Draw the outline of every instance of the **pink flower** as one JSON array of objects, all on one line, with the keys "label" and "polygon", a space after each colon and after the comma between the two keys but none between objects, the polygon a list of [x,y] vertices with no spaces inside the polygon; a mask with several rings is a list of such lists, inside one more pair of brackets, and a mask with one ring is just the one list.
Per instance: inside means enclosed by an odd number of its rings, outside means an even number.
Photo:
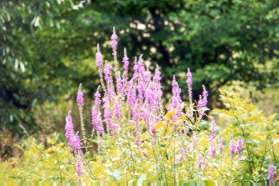
[{"label": "pink flower", "polygon": [[189,68],[187,70],[187,83],[188,93],[189,101],[192,101],[192,74]]},{"label": "pink flower", "polygon": [[117,119],[120,119],[121,115],[121,108],[119,99],[117,98],[114,102],[114,114]]},{"label": "pink flower", "polygon": [[233,155],[237,153],[237,145],[233,142],[235,141],[231,141],[230,148],[230,154]]},{"label": "pink flower", "polygon": [[82,90],[82,85],[80,84],[77,92],[76,101],[79,107],[82,107],[84,104],[84,94]]},{"label": "pink flower", "polygon": [[208,93],[204,85],[203,86],[203,91],[201,95],[200,94],[197,106],[200,119],[201,117],[202,119],[202,117],[207,109],[208,99]]},{"label": "pink flower", "polygon": [[168,111],[176,110],[176,114],[173,116],[173,120],[176,121],[178,116],[179,117],[182,113],[182,101],[181,97],[180,93],[181,95],[181,90],[176,80],[175,76],[173,76],[172,85],[172,96],[171,103],[168,108]]},{"label": "pink flower", "polygon": [[273,164],[269,164],[268,168],[268,172],[267,179],[269,180],[273,180],[276,176],[276,168]]},{"label": "pink flower", "polygon": [[126,48],[124,48],[124,56],[122,61],[123,63],[124,72],[127,74],[128,73],[129,63],[129,59],[127,55]]},{"label": "pink flower", "polygon": [[118,39],[118,37],[115,30],[115,27],[113,27],[113,34],[111,36],[111,45],[113,52],[114,53],[112,53],[115,58],[117,54]]},{"label": "pink flower", "polygon": [[216,149],[214,144],[212,142],[209,148],[209,155],[212,157],[214,157],[216,153]]},{"label": "pink flower", "polygon": [[65,136],[70,147],[72,151],[76,152],[80,151],[81,147],[80,139],[79,136],[74,133],[74,126],[72,117],[71,112],[72,111],[69,111],[67,116],[66,117],[65,122],[66,120],[65,129]]},{"label": "pink flower", "polygon": [[91,112],[91,118],[92,128],[99,134],[103,134],[104,132],[104,130],[101,118],[99,107],[96,104],[92,107]]},{"label": "pink flower", "polygon": [[239,139],[237,142],[236,146],[238,154],[239,153],[241,153],[244,149],[244,140],[243,139]]},{"label": "pink flower", "polygon": [[82,166],[83,166],[82,162],[80,158],[78,158],[76,162],[76,168],[75,166],[76,172],[79,177],[82,176],[83,172],[82,171]]}]

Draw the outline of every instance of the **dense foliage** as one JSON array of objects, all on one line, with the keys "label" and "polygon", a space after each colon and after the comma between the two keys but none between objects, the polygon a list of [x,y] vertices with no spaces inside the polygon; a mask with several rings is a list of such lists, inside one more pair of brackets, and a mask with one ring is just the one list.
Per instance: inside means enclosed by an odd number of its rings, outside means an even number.
[{"label": "dense foliage", "polygon": [[[65,119],[65,137],[67,141],[67,146],[62,142],[59,135],[55,134],[47,139],[43,145],[33,138],[29,138],[22,145],[15,145],[16,148],[25,150],[21,159],[12,158],[0,164],[0,179],[12,184],[23,184],[38,183],[51,184],[55,182],[61,184],[69,183],[90,184],[146,184],[155,183],[176,185],[177,184],[199,184],[214,185],[217,181],[258,183],[267,182],[271,185],[275,185],[277,179],[279,143],[279,123],[274,119],[275,115],[267,116],[249,101],[242,98],[235,92],[220,89],[224,109],[214,109],[208,117],[208,94],[205,85],[197,101],[192,98],[192,75],[189,68],[186,75],[187,90],[182,91],[174,76],[172,82],[172,95],[168,102],[164,102],[159,67],[153,73],[145,65],[141,56],[132,64],[125,53],[121,66],[117,62],[118,37],[114,31],[111,40],[114,62],[105,62],[99,45],[96,55],[96,63],[100,77],[100,85],[94,96],[90,111],[91,115],[89,123],[84,118],[87,112],[86,108],[89,103],[84,95],[83,88],[79,86],[76,97],[76,106],[71,108]],[[182,95],[186,91],[187,101],[182,101]],[[79,114],[73,114],[73,110],[78,110]],[[130,70],[134,73],[129,75]]]},{"label": "dense foliage", "polygon": [[[196,78],[193,89],[199,92],[201,84],[205,84],[212,92],[210,96],[215,95],[216,91],[221,85],[236,79],[248,82],[255,82],[258,87],[268,86],[276,81],[276,59],[278,55],[278,27],[276,23],[278,19],[278,3],[274,0],[255,1],[225,0],[214,1],[190,0],[170,0],[166,1],[146,0],[139,1],[129,0],[107,1],[49,0],[42,1],[32,0],[1,0],[0,5],[0,71],[1,75],[0,84],[0,118],[1,128],[7,128],[15,134],[32,131],[41,127],[36,126],[39,122],[34,116],[34,107],[47,101],[57,103],[69,99],[73,94],[75,86],[82,81],[89,93],[95,92],[97,82],[93,81],[97,74],[90,61],[97,42],[106,41],[106,37],[114,24],[122,36],[119,45],[127,47],[128,53],[133,56],[140,53],[155,67],[155,63],[161,66],[166,91],[173,73],[179,76],[190,66]],[[185,88],[185,83],[180,82],[181,86]],[[108,54],[108,50],[102,52]]]}]

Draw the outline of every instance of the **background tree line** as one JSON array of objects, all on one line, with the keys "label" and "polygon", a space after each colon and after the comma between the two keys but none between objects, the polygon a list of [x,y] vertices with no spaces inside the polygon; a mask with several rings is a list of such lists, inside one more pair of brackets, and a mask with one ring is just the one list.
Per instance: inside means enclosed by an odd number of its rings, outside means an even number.
[{"label": "background tree line", "polygon": [[[191,68],[194,73],[194,88],[197,93],[201,84],[205,84],[210,90],[211,100],[216,100],[215,96],[218,88],[235,80],[239,80],[254,85],[260,89],[269,86],[273,86],[278,80],[278,73],[279,65],[278,61],[279,17],[279,2],[275,0],[213,0],[209,1],[199,0],[110,0],[106,1],[96,0],[87,1],[69,0],[1,0],[0,5],[0,119],[1,129],[7,129],[15,134],[22,134],[24,130],[31,132],[38,131],[40,127],[34,117],[33,107],[48,102],[56,104],[60,101],[72,99],[78,84],[82,81],[90,96],[96,88],[97,74],[94,70],[94,56],[97,42],[107,45],[113,26],[115,26],[120,37],[120,48],[126,47],[130,58],[136,55],[143,54],[145,59],[151,61],[151,66],[160,65],[164,80],[170,80],[173,74],[177,75],[181,85],[185,90],[186,84],[181,78],[185,73],[187,68]],[[105,57],[111,53],[109,46],[102,48]],[[119,51],[120,58],[124,52]]]}]

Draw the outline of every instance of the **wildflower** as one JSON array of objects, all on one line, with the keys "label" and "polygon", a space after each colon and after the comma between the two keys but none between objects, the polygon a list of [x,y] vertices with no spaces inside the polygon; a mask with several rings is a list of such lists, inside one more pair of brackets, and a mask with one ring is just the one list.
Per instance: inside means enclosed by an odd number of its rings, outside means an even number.
[{"label": "wildflower", "polygon": [[176,113],[173,117],[173,120],[176,121],[177,117],[179,117],[182,113],[182,102],[180,94],[181,94],[181,90],[176,80],[175,76],[173,76],[172,85],[172,95],[171,104],[168,109],[169,111],[174,110],[176,111]]},{"label": "wildflower", "polygon": [[239,154],[240,153],[243,151],[244,147],[244,140],[243,139],[239,139],[237,142],[236,146],[236,150]]},{"label": "wildflower", "polygon": [[129,63],[129,59],[127,55],[126,48],[124,48],[124,56],[122,60],[123,64],[124,72],[126,75],[128,73]]},{"label": "wildflower", "polygon": [[204,113],[207,109],[208,99],[208,93],[204,85],[203,86],[203,91],[201,95],[200,94],[197,106],[200,119],[201,119],[204,114]]},{"label": "wildflower", "polygon": [[188,95],[190,103],[192,102],[192,74],[189,68],[187,70],[187,81]]},{"label": "wildflower", "polygon": [[116,78],[116,86],[117,92],[118,94],[122,93],[123,89],[123,82],[120,75],[117,75]]},{"label": "wildflower", "polygon": [[106,82],[107,88],[107,93],[110,99],[115,93],[114,90],[114,87],[112,77],[112,66],[110,64],[106,64],[104,70],[104,78]]},{"label": "wildflower", "polygon": [[230,154],[233,155],[237,153],[237,146],[232,140],[230,147]]},{"label": "wildflower", "polygon": [[115,30],[115,27],[113,27],[113,34],[111,36],[111,46],[113,51],[112,55],[113,53],[114,58],[116,58],[117,54],[117,49],[118,41],[118,37]]},{"label": "wildflower", "polygon": [[214,157],[216,153],[216,151],[215,146],[212,142],[209,148],[209,155],[212,157]]},{"label": "wildflower", "polygon": [[273,180],[275,178],[276,174],[276,166],[272,165],[274,164],[269,164],[268,168],[268,172],[267,179],[269,180]]},{"label": "wildflower", "polygon": [[160,105],[160,101],[163,94],[162,89],[161,82],[160,84],[161,78],[161,73],[158,66],[157,65],[153,79],[155,92],[156,98],[155,98],[158,105]]},{"label": "wildflower", "polygon": [[79,157],[76,162],[76,169],[75,167],[76,171],[78,177],[82,176],[83,172],[82,171],[82,165],[83,167],[81,159]]},{"label": "wildflower", "polygon": [[108,121],[108,126],[112,134],[116,134],[118,129],[118,125],[116,123],[112,122],[112,120]]},{"label": "wildflower", "polygon": [[84,104],[84,94],[82,90],[82,86],[80,83],[78,90],[76,98],[76,101],[79,107],[82,107]]},{"label": "wildflower", "polygon": [[116,98],[114,102],[114,114],[117,119],[120,119],[121,115],[121,109],[120,102],[118,98]]},{"label": "wildflower", "polygon": [[145,90],[145,85],[143,81],[140,81],[138,84],[137,88],[138,92],[138,96],[139,100],[143,101],[144,100]]},{"label": "wildflower", "polygon": [[108,96],[106,94],[103,99],[104,105],[103,103],[104,111],[104,120],[108,122],[109,121],[113,118],[112,117],[110,107],[110,101]]},{"label": "wildflower", "polygon": [[136,92],[133,84],[133,80],[130,80],[128,83],[127,98],[127,102],[130,107],[134,105],[136,101]]},{"label": "wildflower", "polygon": [[218,149],[220,154],[223,152],[224,148],[224,143],[223,139],[219,139]]},{"label": "wildflower", "polygon": [[101,98],[100,100],[101,96],[98,89],[97,90],[94,96],[95,97],[94,102],[96,106],[99,106],[101,103]]},{"label": "wildflower", "polygon": [[209,136],[211,142],[212,141],[215,139],[216,131],[216,124],[215,120],[212,120],[211,123],[210,134],[210,138]]},{"label": "wildflower", "polygon": [[92,107],[91,112],[91,118],[92,128],[99,134],[103,134],[104,132],[103,124],[102,124],[99,108],[96,104]]},{"label": "wildflower", "polygon": [[202,169],[205,168],[205,163],[204,156],[203,158],[201,154],[198,154],[197,161],[198,168]]},{"label": "wildflower", "polygon": [[112,83],[112,76],[111,78],[112,66],[110,64],[106,64],[104,70],[104,79],[106,80],[107,84],[110,83]]},{"label": "wildflower", "polygon": [[72,111],[69,111],[67,116],[66,117],[65,122],[66,120],[65,129],[65,136],[70,147],[72,151],[77,152],[81,149],[80,139],[79,136],[74,133],[74,126],[72,117],[71,112]]},{"label": "wildflower", "polygon": [[97,51],[95,56],[96,58],[96,66],[100,69],[102,69],[103,65],[103,57],[100,51],[100,48],[98,43],[97,45]]}]

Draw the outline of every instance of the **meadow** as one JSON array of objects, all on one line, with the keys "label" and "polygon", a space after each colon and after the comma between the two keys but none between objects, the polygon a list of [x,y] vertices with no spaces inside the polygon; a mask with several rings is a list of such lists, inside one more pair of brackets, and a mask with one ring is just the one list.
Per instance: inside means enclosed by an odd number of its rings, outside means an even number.
[{"label": "meadow", "polygon": [[[92,97],[86,98],[82,84],[78,87],[73,107],[69,109],[65,117],[64,135],[58,132],[48,136],[43,143],[34,136],[28,137],[20,143],[14,144],[14,148],[21,150],[23,154],[19,157],[9,158],[0,164],[0,180],[7,185],[20,184],[28,185],[32,184],[53,185],[51,184],[107,185],[228,185],[258,184],[263,185],[275,185],[278,179],[279,155],[279,122],[276,118],[276,114],[267,115],[249,100],[240,95],[237,91],[226,88],[219,89],[222,107],[210,109],[208,105],[209,91],[203,84],[197,100],[193,98],[193,77],[189,67],[183,76],[188,89],[181,89],[174,74],[171,83],[171,96],[167,97],[162,88],[160,68],[150,69],[145,63],[143,56],[135,57],[134,61],[130,59],[125,49],[121,60],[118,45],[118,37],[114,29],[111,38],[112,60],[107,61],[101,52],[102,46],[98,44],[95,61],[99,76],[100,84]],[[90,120],[84,119],[90,114]]]}]

